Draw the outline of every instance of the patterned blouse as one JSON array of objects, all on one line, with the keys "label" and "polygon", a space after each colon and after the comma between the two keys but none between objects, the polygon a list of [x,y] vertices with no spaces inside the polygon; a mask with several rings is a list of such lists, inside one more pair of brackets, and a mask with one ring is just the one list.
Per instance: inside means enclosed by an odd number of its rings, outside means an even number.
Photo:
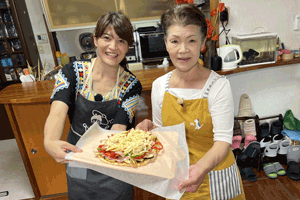
[{"label": "patterned blouse", "polygon": [[[69,113],[68,113],[71,124],[74,112],[74,107],[76,99],[76,95],[75,94],[79,95],[80,93],[87,99],[91,101],[95,101],[95,96],[98,94],[92,90],[92,78],[88,78],[89,70],[92,64],[90,59],[86,60],[77,61],[70,63],[66,65],[58,72],[56,76],[56,80],[50,103],[56,100],[61,101],[65,103],[69,106]],[[109,93],[102,97],[102,101],[108,101],[113,99],[117,99],[119,106],[119,110],[114,120],[114,124],[133,125],[133,121],[136,107],[138,104],[140,95],[142,90],[142,86],[139,80],[127,69],[126,69],[120,74],[118,83],[114,87]],[[88,79],[86,85],[84,89],[83,88],[84,83],[87,77]]]}]

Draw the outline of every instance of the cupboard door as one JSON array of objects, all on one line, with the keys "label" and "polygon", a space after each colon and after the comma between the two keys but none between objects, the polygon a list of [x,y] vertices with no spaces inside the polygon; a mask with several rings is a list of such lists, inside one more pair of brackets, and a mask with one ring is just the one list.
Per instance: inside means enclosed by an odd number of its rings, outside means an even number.
[{"label": "cupboard door", "polygon": [[[44,135],[44,126],[45,122],[50,110],[50,105],[47,101],[47,103],[25,104],[16,104],[12,105],[13,110],[19,127],[22,138],[24,142],[26,151],[28,155],[41,196],[52,195],[62,193],[67,193],[67,185],[65,169],[65,165],[57,163],[49,154],[45,151],[43,143]],[[67,135],[69,131],[70,125],[68,119],[66,119],[66,123],[63,135],[62,140],[66,140]]]},{"label": "cupboard door", "polygon": [[[47,19],[48,25],[52,31],[56,31],[70,29],[88,28],[95,27],[97,21],[100,16],[105,13],[109,11],[121,11],[130,18],[131,22],[132,21],[158,20],[163,13],[171,6],[176,4],[176,0],[106,0],[70,0],[66,1],[58,0],[41,0],[45,15]],[[216,5],[217,0],[205,0],[206,4],[202,9],[209,19],[210,4]],[[203,1],[195,0],[195,4],[198,4]]]},{"label": "cupboard door", "polygon": [[117,2],[117,9],[121,11],[130,18],[131,21],[139,21],[155,19],[160,19],[160,16],[171,6],[176,4],[176,0],[163,0],[165,1],[157,0],[142,0],[144,1],[136,0],[116,0]]},{"label": "cupboard door", "polygon": [[98,19],[101,15],[109,11],[116,11],[115,1],[111,0],[91,0],[87,1],[83,0],[70,0],[66,1],[58,0],[42,0],[42,4],[47,18],[48,24],[51,29],[51,31],[55,31],[61,29],[67,29],[79,27],[91,26],[95,26]]}]

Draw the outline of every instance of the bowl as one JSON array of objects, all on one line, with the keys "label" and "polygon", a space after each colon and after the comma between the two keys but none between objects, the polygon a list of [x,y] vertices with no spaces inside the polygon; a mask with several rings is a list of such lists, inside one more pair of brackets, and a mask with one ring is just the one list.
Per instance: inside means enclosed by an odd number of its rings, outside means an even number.
[{"label": "bowl", "polygon": [[288,60],[292,60],[294,57],[294,53],[287,54],[283,53],[281,56],[282,60],[287,61]]}]

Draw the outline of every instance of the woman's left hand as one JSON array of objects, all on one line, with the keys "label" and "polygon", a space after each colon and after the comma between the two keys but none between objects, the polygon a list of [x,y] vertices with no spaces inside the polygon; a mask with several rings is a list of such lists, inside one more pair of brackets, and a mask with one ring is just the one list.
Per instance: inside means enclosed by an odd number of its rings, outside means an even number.
[{"label": "woman's left hand", "polygon": [[185,192],[190,193],[195,193],[198,189],[202,183],[204,178],[206,174],[202,168],[196,164],[189,166],[189,179],[186,180],[181,182],[178,187],[179,191],[181,191],[185,189]]}]

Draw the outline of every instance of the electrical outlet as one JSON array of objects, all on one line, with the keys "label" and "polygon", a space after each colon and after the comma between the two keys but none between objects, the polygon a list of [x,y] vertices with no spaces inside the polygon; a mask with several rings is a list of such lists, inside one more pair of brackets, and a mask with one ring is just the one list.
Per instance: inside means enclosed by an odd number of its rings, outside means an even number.
[{"label": "electrical outlet", "polygon": [[37,34],[38,44],[41,44],[48,43],[47,35],[45,34]]},{"label": "electrical outlet", "polygon": [[45,53],[43,46],[44,45],[37,45],[39,53],[41,54]]},{"label": "electrical outlet", "polygon": [[295,31],[299,31],[300,29],[300,14],[296,14],[294,20],[294,29]]}]

